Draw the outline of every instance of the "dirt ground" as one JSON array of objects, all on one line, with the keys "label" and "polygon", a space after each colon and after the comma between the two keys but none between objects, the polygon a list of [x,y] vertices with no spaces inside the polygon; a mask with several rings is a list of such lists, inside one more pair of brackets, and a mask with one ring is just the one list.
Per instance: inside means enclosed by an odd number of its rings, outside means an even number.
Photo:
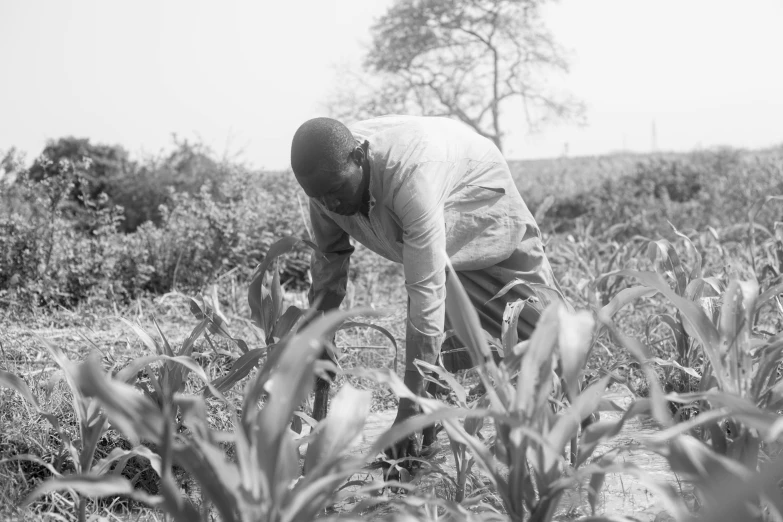
[{"label": "dirt ground", "polygon": [[[597,508],[598,514],[630,516],[641,522],[660,522],[671,520],[652,491],[639,479],[631,474],[607,474]],[[692,487],[671,473],[664,458],[652,452],[637,449],[624,452],[622,458],[627,462],[637,465],[661,483],[669,483],[689,502],[693,496]],[[602,444],[596,450],[595,455],[600,455],[618,446],[630,446],[646,437],[652,436],[659,430],[650,422],[632,418],[610,445]],[[368,419],[363,437],[352,451],[360,452],[366,450],[380,433],[384,432],[392,424],[396,411],[391,410],[372,413]],[[586,489],[582,488],[564,499],[558,512],[558,520],[572,520],[581,515],[590,515],[590,509]],[[431,459],[434,464],[455,476],[456,472],[446,433],[441,432],[438,437],[442,450]],[[620,404],[626,403],[630,400],[629,392],[617,389],[606,397]],[[618,418],[620,414],[615,412],[604,412],[601,419]],[[486,436],[492,428],[485,425],[482,433]]]}]

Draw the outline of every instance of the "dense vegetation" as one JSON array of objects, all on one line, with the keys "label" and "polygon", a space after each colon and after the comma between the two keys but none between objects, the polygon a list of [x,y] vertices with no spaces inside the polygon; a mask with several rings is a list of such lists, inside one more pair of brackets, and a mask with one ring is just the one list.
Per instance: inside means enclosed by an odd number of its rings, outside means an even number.
[{"label": "dense vegetation", "polygon": [[[783,195],[783,148],[752,152],[727,149],[676,155],[598,157],[511,163],[518,186],[541,225],[555,271],[577,314],[550,307],[531,341],[519,344],[509,336],[495,341],[507,356],[498,366],[483,355],[488,345],[458,287],[449,288],[449,313],[477,361],[488,361],[454,379],[442,373],[449,397],[419,401],[426,414],[444,425],[454,467],[432,465],[410,482],[393,483],[408,495],[392,494],[367,465],[384,445],[424,424],[422,420],[380,434],[374,445],[346,459],[343,443],[362,432],[367,411],[387,408],[406,392],[394,372],[377,369],[391,359],[368,361],[357,347],[382,344],[385,336],[403,338],[404,297],[397,268],[360,249],[356,256],[348,305],[387,306],[395,312],[375,334],[360,333],[356,322],[339,333],[335,356],[340,368],[317,360],[311,340],[329,338],[351,314],[335,315],[302,327],[306,304],[290,302],[306,284],[307,245],[292,238],[307,239],[304,199],[300,207],[291,175],[256,172],[212,157],[202,148],[180,143],[172,154],[135,163],[117,149],[71,139],[50,145],[51,161],[41,160],[27,171],[5,160],[16,181],[0,184],[0,309],[5,327],[0,397],[0,456],[1,500],[12,505],[32,492],[47,499],[21,511],[6,507],[7,516],[59,515],[67,518],[101,510],[151,518],[154,511],[139,511],[139,502],[185,521],[212,514],[224,520],[308,520],[317,515],[384,518],[383,505],[417,518],[542,520],[565,519],[601,507],[597,495],[608,473],[621,472],[642,478],[670,516],[687,521],[693,511],[704,520],[775,519],[783,510],[775,480],[783,477],[778,453],[783,392],[778,370],[783,357],[783,307],[779,299],[783,261],[783,203],[772,196]],[[30,357],[31,340],[19,333],[19,325],[41,326],[40,318],[62,318],[62,308],[107,319],[91,321],[91,332],[106,326],[110,312],[136,316],[159,334],[128,322],[139,340],[115,350],[116,341],[95,344],[104,354],[85,359],[85,347],[65,349],[41,339],[42,357]],[[294,413],[307,396],[307,382],[326,366],[340,374],[332,416],[311,435],[297,435],[307,411]],[[684,495],[624,460],[624,453],[640,446],[664,458],[671,472],[687,479],[694,492]],[[616,439],[623,426],[640,416],[652,418],[659,435],[630,445]],[[176,308],[163,299],[172,293],[204,296]],[[619,386],[630,391],[621,405],[604,393]],[[162,330],[184,322],[186,331],[175,340]],[[179,488],[195,482],[201,494],[184,499]],[[465,391],[479,380],[488,392],[480,398]],[[582,491],[583,501],[565,507],[564,497]],[[141,303],[167,322],[150,323]],[[45,381],[34,376],[51,372],[50,357],[60,369]],[[600,411],[606,416],[592,425],[582,422]],[[49,424],[24,432],[39,417]],[[366,308],[356,312],[366,318],[376,313]],[[109,495],[111,503],[89,499]]]}]

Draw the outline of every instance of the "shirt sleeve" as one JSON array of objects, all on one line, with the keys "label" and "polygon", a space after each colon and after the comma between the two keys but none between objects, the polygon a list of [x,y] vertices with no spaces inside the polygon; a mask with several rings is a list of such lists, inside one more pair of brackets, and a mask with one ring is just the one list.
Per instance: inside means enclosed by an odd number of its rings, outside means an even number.
[{"label": "shirt sleeve", "polygon": [[399,186],[393,201],[393,209],[402,224],[403,232],[403,259],[406,289],[409,297],[408,318],[406,332],[406,348],[409,352],[407,360],[411,370],[415,357],[434,364],[442,342],[445,313],[446,239],[443,202],[445,197],[443,184],[447,178],[446,171],[450,164],[445,162],[428,162],[417,165]]},{"label": "shirt sleeve", "polygon": [[311,256],[311,269],[312,283],[308,296],[310,304],[319,299],[318,310],[330,310],[339,307],[345,297],[347,284],[350,257],[355,248],[351,245],[349,235],[340,227],[311,199],[309,207],[311,224],[313,229],[313,238],[321,253],[314,252]]}]

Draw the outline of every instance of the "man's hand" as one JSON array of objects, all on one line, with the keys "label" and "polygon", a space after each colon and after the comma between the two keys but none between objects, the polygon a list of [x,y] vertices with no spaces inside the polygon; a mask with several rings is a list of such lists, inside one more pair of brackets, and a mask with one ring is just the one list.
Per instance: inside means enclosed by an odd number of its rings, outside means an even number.
[{"label": "man's hand", "polygon": [[[401,470],[412,474],[421,467],[421,459],[429,457],[438,452],[437,441],[437,430],[434,425],[423,428],[422,435],[412,434],[396,443],[384,451],[386,458],[393,462],[384,476],[388,480],[400,480]],[[394,425],[399,424],[421,413],[419,407],[410,399],[402,398],[399,403],[398,410]],[[405,381],[409,388],[421,396],[425,396],[426,383],[424,378],[417,370],[406,372]]]},{"label": "man's hand", "polygon": [[[398,441],[393,445],[384,451],[386,458],[390,461],[390,465],[384,474],[386,480],[394,481],[405,480],[409,478],[404,476],[406,472],[412,475],[419,468],[422,448],[419,435],[414,433]],[[420,413],[418,407],[409,399],[401,399],[399,405],[398,412],[393,425],[397,425]]]}]

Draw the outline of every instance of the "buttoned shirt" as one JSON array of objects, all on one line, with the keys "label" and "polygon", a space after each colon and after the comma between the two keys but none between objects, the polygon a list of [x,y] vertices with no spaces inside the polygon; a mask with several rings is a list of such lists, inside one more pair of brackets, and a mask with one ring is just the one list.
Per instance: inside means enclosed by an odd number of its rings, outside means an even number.
[{"label": "buttoned shirt", "polygon": [[477,270],[491,266],[509,257],[520,242],[527,224],[535,226],[535,221],[517,190],[502,154],[494,144],[460,122],[438,117],[387,116],[356,123],[348,127],[360,143],[368,142],[370,205],[368,215],[342,216],[329,211],[315,199],[310,199],[310,213],[314,239],[322,254],[313,255],[311,267],[313,281],[311,297],[322,296],[322,310],[339,305],[345,294],[350,256],[353,251],[349,238],[353,238],[374,252],[392,261],[403,264],[409,303],[407,331],[408,351],[415,345],[427,345],[437,354],[444,324],[446,263],[447,256],[456,271]]}]

